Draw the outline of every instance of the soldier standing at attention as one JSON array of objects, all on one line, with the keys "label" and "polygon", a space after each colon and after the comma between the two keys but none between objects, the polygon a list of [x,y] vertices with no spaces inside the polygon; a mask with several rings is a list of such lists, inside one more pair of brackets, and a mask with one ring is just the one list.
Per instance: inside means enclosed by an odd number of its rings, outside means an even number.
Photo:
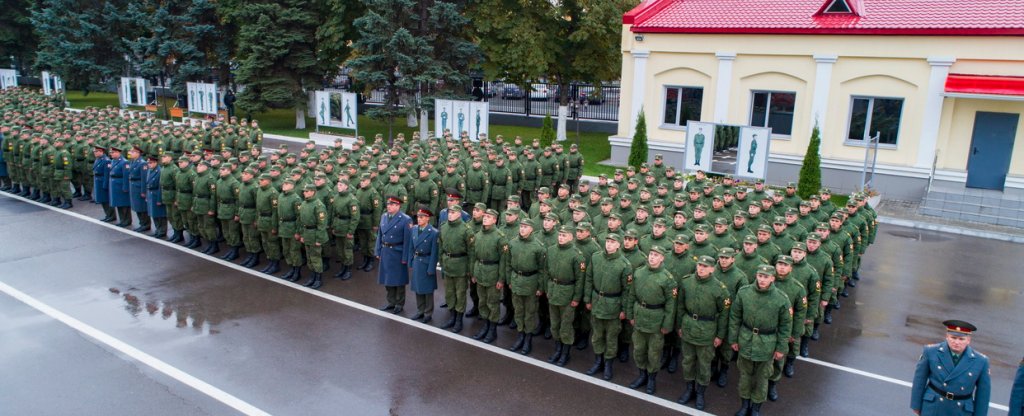
[{"label": "soldier standing at attention", "polygon": [[472,241],[473,232],[464,221],[464,214],[459,204],[449,205],[446,211],[446,215],[440,227],[439,246],[441,253],[441,263],[445,288],[445,300],[452,316],[440,328],[450,329],[455,333],[460,333],[463,328],[463,319],[466,309],[466,299],[470,270],[470,266],[468,254]]},{"label": "soldier standing at attention", "polygon": [[544,246],[533,236],[534,226],[533,220],[526,218],[519,221],[518,238],[510,238],[508,243],[509,253],[508,269],[506,273],[511,292],[515,323],[518,333],[516,341],[509,350],[519,352],[524,355],[528,355],[532,350],[532,338],[537,327],[539,297],[544,293],[541,284],[545,281],[542,277],[546,269],[545,261],[546,255]]},{"label": "soldier standing at attention", "polygon": [[776,385],[784,374],[788,377],[792,377],[792,365],[796,352],[800,347],[802,340],[800,336],[804,330],[804,319],[807,315],[808,301],[808,293],[804,285],[792,275],[794,259],[786,255],[780,255],[776,262],[776,279],[774,286],[786,294],[790,302],[790,307],[793,312],[793,317],[789,340],[788,354],[784,362],[780,361],[775,362],[773,372],[768,384],[767,398],[771,401],[776,401],[778,397]]},{"label": "soldier standing at attention", "polygon": [[738,388],[742,404],[736,416],[756,416],[760,414],[760,409],[767,396],[768,385],[775,363],[783,359],[788,351],[788,342],[793,321],[793,311],[787,295],[774,286],[776,270],[772,266],[764,265],[759,267],[755,275],[755,283],[741,288],[733,302],[730,315],[729,343],[733,351],[739,352],[737,366],[740,372]]},{"label": "soldier standing at attention", "polygon": [[408,248],[405,244],[412,225],[412,219],[402,211],[403,198],[392,195],[386,198],[386,211],[380,219],[374,252],[376,257],[381,262],[378,277],[378,283],[385,286],[387,303],[379,310],[400,314],[404,308],[405,298],[405,287],[408,283],[407,252]]},{"label": "soldier standing at attention", "polygon": [[646,392],[653,395],[656,391],[656,375],[661,366],[661,359],[665,336],[673,330],[678,292],[676,281],[666,269],[662,267],[667,252],[663,247],[655,245],[649,252],[646,265],[634,272],[634,280],[627,293],[627,302],[626,314],[633,328],[632,343],[634,347],[633,357],[639,371],[639,376],[628,386],[633,389],[646,385]]},{"label": "soldier standing at attention", "polygon": [[209,172],[210,166],[208,161],[202,161],[196,167],[197,175],[194,180],[192,189],[193,193],[192,210],[197,219],[197,230],[209,244],[202,254],[213,254],[219,251],[219,245],[217,241],[217,236],[216,210],[217,204],[215,199],[217,195],[216,178]]},{"label": "soldier standing at attention", "polygon": [[109,188],[110,182],[109,175],[111,164],[111,160],[106,154],[106,149],[97,145],[94,149],[95,160],[92,167],[93,181],[93,201],[101,205],[105,215],[101,220],[104,222],[113,222],[116,218],[114,209],[110,204],[110,195]]},{"label": "soldier standing at attention", "polygon": [[311,278],[302,285],[314,289],[319,289],[322,285],[322,274],[324,270],[323,255],[323,247],[329,240],[327,231],[328,227],[327,208],[317,196],[317,186],[308,182],[303,189],[303,200],[299,206],[296,224],[296,234],[298,242],[302,244],[305,252],[308,266],[312,273]]},{"label": "soldier standing at attention", "polygon": [[216,200],[217,219],[224,238],[230,249],[221,259],[231,261],[238,257],[241,244],[241,226],[237,218],[239,214],[238,205],[238,197],[241,185],[231,173],[231,165],[225,164],[219,168],[219,177],[217,181]]},{"label": "soldier standing at attention", "polygon": [[438,259],[440,254],[438,244],[439,231],[431,225],[433,213],[429,208],[421,208],[417,210],[416,222],[409,233],[409,239],[407,243],[410,247],[406,251],[406,262],[411,269],[410,281],[412,291],[416,294],[417,312],[411,319],[421,322],[425,324],[431,322],[434,307],[433,294],[437,287],[436,275]]},{"label": "soldier standing at attention", "polygon": [[595,355],[595,361],[592,367],[586,371],[588,375],[593,375],[603,369],[603,380],[610,380],[613,376],[613,363],[618,353],[618,339],[625,316],[623,305],[623,294],[633,278],[633,268],[621,253],[622,237],[616,233],[609,233],[605,238],[604,252],[593,254],[586,276],[584,291],[584,303],[592,318],[592,335],[591,342]]},{"label": "soldier standing at attention", "polygon": [[563,366],[568,362],[575,335],[573,325],[576,310],[582,299],[587,267],[587,261],[583,253],[575,242],[575,227],[563,226],[559,229],[556,246],[547,247],[547,275],[548,280],[546,294],[548,300],[551,332],[556,341],[556,351],[548,358],[548,362]]},{"label": "soldier standing at attention", "polygon": [[161,174],[162,168],[158,165],[156,157],[149,157],[148,162],[147,177],[145,183],[146,194],[145,199],[147,206],[147,210],[154,223],[156,229],[152,236],[162,239],[166,237],[167,229],[167,210],[162,198],[161,179]]},{"label": "soldier standing at attention", "polygon": [[258,264],[262,250],[259,231],[257,223],[258,219],[257,208],[257,194],[258,184],[254,179],[258,172],[253,168],[247,168],[241,172],[241,181],[237,195],[238,203],[238,212],[236,219],[240,225],[242,241],[248,255],[241,265],[244,267],[251,268]]},{"label": "soldier standing at attention", "polygon": [[[925,346],[916,367],[911,394],[911,409],[918,415],[987,415],[989,407],[991,386],[989,358],[970,347],[973,333],[977,328],[968,322],[957,320],[948,320],[943,322],[946,330],[946,339],[942,342]],[[1015,407],[1018,412],[1022,409],[1019,403]],[[1011,405],[1010,414],[1014,413],[1014,406]],[[1021,377],[1018,370],[1018,382]]]},{"label": "soldier standing at attention", "polygon": [[110,159],[108,162],[109,182],[108,189],[110,206],[116,209],[119,220],[117,226],[124,228],[130,227],[132,222],[130,214],[130,201],[127,175],[129,172],[128,162],[122,157],[122,148],[115,146],[110,146]]},{"label": "soldier standing at attention", "polygon": [[183,233],[184,227],[181,215],[176,206],[177,195],[176,184],[176,176],[180,170],[178,167],[173,164],[173,158],[170,152],[160,155],[160,181],[162,202],[167,213],[167,219],[174,230],[169,240],[171,243],[178,243],[184,240]]},{"label": "soldier standing at attention", "polygon": [[146,172],[147,163],[143,156],[143,150],[135,145],[129,152],[130,158],[128,176],[128,190],[130,198],[130,204],[131,208],[136,214],[139,224],[133,231],[138,232],[144,232],[151,230],[150,220],[146,207],[145,195],[146,191],[145,182],[147,177]]},{"label": "soldier standing at attention", "polygon": [[336,187],[337,193],[330,198],[330,207],[331,216],[330,227],[335,240],[338,256],[342,264],[342,269],[333,276],[342,280],[349,280],[352,276],[352,267],[354,263],[354,252],[355,236],[362,219],[359,200],[349,189],[349,182],[345,180],[338,180]]},{"label": "soldier standing at attention", "polygon": [[302,278],[300,269],[302,264],[301,246],[296,236],[298,232],[296,225],[298,211],[302,198],[294,191],[295,183],[294,179],[288,178],[282,182],[282,192],[276,197],[277,205],[278,232],[285,261],[292,269],[281,278],[294,282]]},{"label": "soldier standing at attention", "polygon": [[485,325],[473,338],[488,343],[493,342],[496,338],[497,323],[500,317],[500,296],[506,280],[506,268],[508,249],[506,238],[501,231],[497,229],[498,212],[492,209],[487,209],[482,216],[482,229],[473,236],[470,254],[470,262],[473,268],[471,278],[477,285],[480,317],[484,320]]},{"label": "soldier standing at attention", "polygon": [[264,173],[260,175],[258,187],[256,191],[256,209],[258,217],[256,224],[260,237],[261,246],[267,255],[268,265],[260,272],[268,274],[279,272],[279,264],[282,255],[281,240],[278,234],[278,193],[271,183],[273,179],[272,174]]},{"label": "soldier standing at attention", "polygon": [[359,224],[356,230],[356,244],[363,255],[363,262],[356,269],[368,272],[374,269],[374,249],[376,242],[378,219],[381,215],[382,203],[380,193],[371,185],[372,178],[370,173],[362,173],[355,195],[359,205],[360,215]]},{"label": "soldier standing at attention", "polygon": [[696,273],[680,279],[677,302],[677,318],[678,334],[682,340],[683,373],[686,389],[677,402],[684,405],[695,398],[695,406],[699,411],[705,408],[705,393],[711,378],[711,364],[716,355],[716,349],[722,345],[727,334],[728,316],[731,303],[731,294],[727,286],[714,276],[716,263],[714,258],[702,255],[697,261]]}]

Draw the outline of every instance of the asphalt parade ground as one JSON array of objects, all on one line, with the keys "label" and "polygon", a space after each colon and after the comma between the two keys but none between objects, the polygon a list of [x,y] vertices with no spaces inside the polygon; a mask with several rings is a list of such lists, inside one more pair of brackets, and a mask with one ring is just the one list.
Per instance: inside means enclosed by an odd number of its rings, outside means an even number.
[{"label": "asphalt parade ground", "polygon": [[[545,362],[554,342],[537,337],[530,357],[505,350],[514,340],[513,331],[502,327],[494,346],[469,339],[482,323],[467,317],[467,328],[459,335],[435,328],[447,318],[447,309],[436,309],[432,326],[377,310],[385,296],[373,273],[358,272],[349,282],[332,279],[337,263],[325,275],[325,287],[316,291],[172,244],[100,222],[101,211],[97,205],[76,201],[75,208],[66,212],[6,194],[0,196],[0,414],[62,415],[67,414],[139,415],[256,414],[295,415],[344,414],[375,415],[508,414],[703,414],[674,402],[683,389],[681,374],[661,371],[655,396],[625,387],[637,373],[631,363],[615,363],[615,376],[610,383],[583,373],[593,361],[591,350],[575,351],[564,369]],[[799,360],[794,378],[779,382],[780,401],[766,403],[762,410],[767,415],[909,415],[909,382],[922,345],[943,339],[942,319],[964,319],[979,326],[972,346],[991,359],[993,414],[1005,414],[1012,377],[1024,351],[1021,265],[1024,245],[882,225],[862,264],[860,282],[835,314],[835,324],[822,326],[822,340],[811,343],[811,359]],[[740,403],[735,390],[738,374],[733,365],[727,388],[709,387],[707,413],[732,414]],[[408,296],[405,316],[412,316],[414,297]],[[435,304],[443,304],[443,291],[438,291]]]}]

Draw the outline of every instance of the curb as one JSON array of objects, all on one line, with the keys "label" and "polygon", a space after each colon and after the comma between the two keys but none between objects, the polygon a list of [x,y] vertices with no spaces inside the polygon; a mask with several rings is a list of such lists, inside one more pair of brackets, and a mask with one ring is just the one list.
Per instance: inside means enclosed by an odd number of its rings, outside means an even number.
[{"label": "curb", "polygon": [[923,230],[935,231],[940,232],[974,237],[1009,242],[1013,243],[1024,244],[1024,236],[1015,235],[997,232],[983,231],[957,226],[932,223],[918,221],[884,216],[878,216],[878,223],[900,226]]}]

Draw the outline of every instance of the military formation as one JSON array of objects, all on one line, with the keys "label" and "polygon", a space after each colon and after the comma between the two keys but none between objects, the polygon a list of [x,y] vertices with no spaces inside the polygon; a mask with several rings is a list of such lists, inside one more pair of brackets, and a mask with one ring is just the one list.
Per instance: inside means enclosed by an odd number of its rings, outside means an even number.
[{"label": "military formation", "polygon": [[0,94],[4,191],[70,209],[72,199],[89,200],[104,207],[104,220],[232,261],[246,254],[241,264],[316,289],[325,284],[323,276],[334,264],[337,280],[349,280],[355,271],[376,271],[387,296],[381,310],[403,314],[409,285],[416,297],[415,319],[426,324],[434,318],[433,292],[443,289],[448,316],[439,326],[460,334],[469,324],[465,317],[480,321],[472,338],[493,344],[502,325],[516,332],[509,349],[529,356],[535,336],[553,340],[556,351],[546,360],[565,367],[573,350],[592,350],[594,363],[586,372],[612,381],[614,362],[634,362],[638,375],[628,386],[655,394],[658,374],[680,372],[686,386],[678,402],[704,409],[708,385],[727,386],[731,366],[738,369],[741,408],[736,415],[758,415],[763,402],[778,400],[777,383],[796,375],[795,357],[810,355],[811,348],[859,279],[860,260],[877,233],[876,214],[863,195],[852,195],[844,206],[835,206],[828,188],[805,200],[796,195],[796,184],[770,191],[761,180],[747,186],[728,176],[712,179],[700,171],[689,177],[666,165],[659,154],[650,165],[619,170],[592,183],[582,178],[584,160],[576,146],[528,144],[520,137],[471,140],[465,134],[426,138],[397,136],[390,145],[381,136],[319,149],[312,141],[294,152],[285,146],[265,151],[258,122],[230,119],[191,125],[171,124],[116,109],[65,110],[35,92],[13,89]]}]

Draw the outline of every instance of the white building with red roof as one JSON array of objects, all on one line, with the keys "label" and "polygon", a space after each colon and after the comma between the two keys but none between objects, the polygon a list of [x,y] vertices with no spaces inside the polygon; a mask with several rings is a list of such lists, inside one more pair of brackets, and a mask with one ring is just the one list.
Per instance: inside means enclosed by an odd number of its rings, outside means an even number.
[{"label": "white building with red roof", "polygon": [[777,184],[795,180],[814,125],[820,127],[823,186],[846,192],[859,189],[868,138],[880,134],[874,186],[884,197],[924,201],[928,212],[969,220],[1024,226],[1024,202],[1020,203],[1024,188],[1024,0],[647,0],[623,16],[622,53],[622,97],[618,133],[610,138],[613,163],[625,163],[639,110],[644,109],[651,155],[662,153],[669,164],[682,167],[687,120],[772,127],[768,181]]}]

